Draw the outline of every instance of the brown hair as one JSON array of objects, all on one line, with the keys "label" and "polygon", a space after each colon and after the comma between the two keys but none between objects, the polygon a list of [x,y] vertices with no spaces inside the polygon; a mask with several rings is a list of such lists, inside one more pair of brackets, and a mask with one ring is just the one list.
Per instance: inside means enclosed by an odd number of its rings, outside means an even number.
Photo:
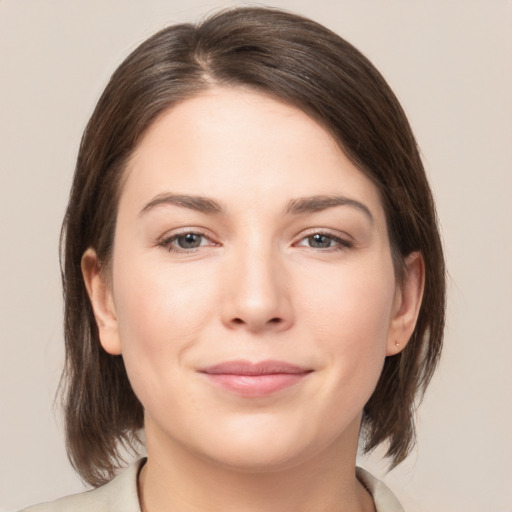
[{"label": "brown hair", "polygon": [[143,407],[131,389],[121,356],[109,355],[100,346],[98,331],[82,277],[80,262],[85,249],[93,246],[101,262],[108,265],[112,251],[118,201],[125,164],[147,128],[169,107],[214,85],[245,86],[288,102],[309,114],[331,132],[345,153],[379,188],[385,210],[397,278],[402,277],[405,257],[413,251],[420,251],[425,261],[426,280],[423,301],[414,333],[407,347],[398,355],[387,358],[378,385],[364,409],[362,431],[365,450],[371,450],[386,440],[392,467],[405,459],[414,443],[414,408],[431,378],[441,351],[444,322],[445,288],[444,262],[433,200],[412,131],[400,104],[381,75],[358,50],[328,29],[308,19],[277,10],[260,8],[238,8],[213,15],[198,25],[184,24],[168,27],[142,43],[116,70],[100,99],[84,133],[79,152],[69,203],[62,229],[61,247],[65,310],[66,367],[63,375],[65,386],[65,413],[68,453],[75,468],[88,483],[97,486],[110,479],[120,464],[120,446],[131,447],[137,443],[137,431],[143,427]]}]

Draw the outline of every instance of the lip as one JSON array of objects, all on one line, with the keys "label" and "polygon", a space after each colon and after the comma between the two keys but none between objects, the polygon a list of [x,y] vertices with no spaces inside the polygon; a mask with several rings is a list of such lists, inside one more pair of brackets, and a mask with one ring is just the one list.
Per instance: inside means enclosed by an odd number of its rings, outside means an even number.
[{"label": "lip", "polygon": [[282,361],[270,360],[254,363],[243,360],[225,362],[199,370],[211,383],[225,390],[247,397],[261,397],[271,395],[299,383],[313,371]]}]

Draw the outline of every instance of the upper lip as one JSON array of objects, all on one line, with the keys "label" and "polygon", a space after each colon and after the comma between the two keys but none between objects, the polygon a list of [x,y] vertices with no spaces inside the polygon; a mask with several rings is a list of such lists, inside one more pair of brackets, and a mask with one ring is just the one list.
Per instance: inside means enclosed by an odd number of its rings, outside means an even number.
[{"label": "upper lip", "polygon": [[297,366],[286,362],[275,360],[267,360],[254,363],[246,360],[234,360],[224,362],[208,367],[202,368],[199,372],[214,375],[229,374],[234,375],[257,376],[261,375],[282,374],[297,374],[308,373],[312,370]]}]

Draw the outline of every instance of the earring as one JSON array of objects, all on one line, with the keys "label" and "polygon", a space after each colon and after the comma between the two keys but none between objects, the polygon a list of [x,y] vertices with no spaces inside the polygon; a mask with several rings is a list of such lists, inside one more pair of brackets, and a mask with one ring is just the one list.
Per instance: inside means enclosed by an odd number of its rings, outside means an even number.
[{"label": "earring", "polygon": [[395,345],[396,347],[400,347],[400,342],[399,341],[395,341]]}]

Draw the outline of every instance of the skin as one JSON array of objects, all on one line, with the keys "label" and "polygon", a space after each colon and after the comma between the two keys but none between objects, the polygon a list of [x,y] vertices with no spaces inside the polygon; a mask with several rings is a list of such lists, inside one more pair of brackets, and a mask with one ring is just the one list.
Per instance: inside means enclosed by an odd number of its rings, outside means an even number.
[{"label": "skin", "polygon": [[[298,109],[261,94],[242,89],[214,88],[171,108],[150,127],[128,164],[118,211],[111,274],[106,277],[93,249],[86,251],[81,264],[105,351],[123,356],[131,383],[144,408],[148,461],[140,474],[139,489],[143,509],[151,512],[172,510],[273,511],[340,510],[357,512],[374,510],[372,499],[355,477],[354,470],[362,408],[373,392],[385,359],[404,348],[415,326],[423,289],[423,262],[415,252],[406,259],[406,280],[398,285],[392,263],[385,216],[377,188],[348,159],[324,128]],[[250,361],[281,360],[308,370],[308,374],[296,384],[267,396],[243,396],[215,385],[199,371],[203,368],[236,358]],[[198,211],[196,201],[168,195],[207,198],[215,203],[214,211]],[[316,204],[314,210],[310,197],[344,197],[346,204]]]}]

